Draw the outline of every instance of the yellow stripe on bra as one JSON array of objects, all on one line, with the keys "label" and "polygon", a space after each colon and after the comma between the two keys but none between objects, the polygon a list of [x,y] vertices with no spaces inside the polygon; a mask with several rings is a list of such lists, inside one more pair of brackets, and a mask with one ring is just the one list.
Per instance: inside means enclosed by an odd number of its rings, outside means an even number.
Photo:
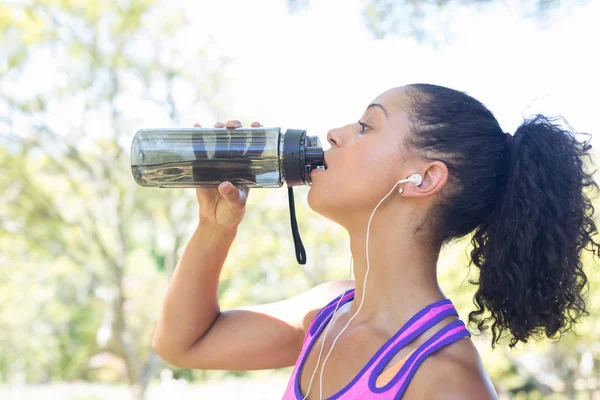
[{"label": "yellow stripe on bra", "polygon": [[399,371],[405,362],[416,349],[409,353],[391,367],[386,370],[380,374],[376,381],[376,388],[380,388],[384,386],[392,380],[393,378]]}]

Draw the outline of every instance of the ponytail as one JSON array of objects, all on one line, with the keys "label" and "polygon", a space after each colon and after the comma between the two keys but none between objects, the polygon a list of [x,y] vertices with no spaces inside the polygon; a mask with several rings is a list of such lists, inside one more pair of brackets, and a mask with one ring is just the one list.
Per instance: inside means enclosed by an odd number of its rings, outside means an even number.
[{"label": "ponytail", "polygon": [[470,282],[479,285],[473,300],[477,308],[469,314],[469,321],[482,333],[491,326],[493,348],[503,337],[510,336],[510,347],[542,334],[551,339],[567,331],[583,316],[588,315],[584,299],[589,284],[580,257],[583,249],[598,253],[599,244],[593,240],[597,230],[593,219],[594,207],[587,196],[592,189],[598,189],[592,174],[584,171],[584,156],[590,157],[589,139],[583,143],[576,141],[575,132],[541,115],[524,121],[512,137],[507,137],[490,111],[481,103],[465,93],[436,85],[417,84],[406,87],[411,100],[411,135],[407,136],[405,145],[427,160],[439,160],[446,164],[449,172],[448,183],[441,192],[441,199],[429,214],[427,239],[439,246],[473,232],[471,262],[480,270],[479,280]]},{"label": "ponytail", "polygon": [[[585,188],[592,186],[598,188],[591,175],[584,172],[583,156],[591,149],[589,142],[579,143],[573,133],[540,114],[523,123],[517,130],[509,147],[510,159],[507,186],[495,209],[476,230],[472,240],[474,249],[471,253],[472,262],[480,271],[479,287],[473,300],[478,309],[469,314],[469,321],[476,324],[480,331],[486,330],[488,322],[492,321],[493,347],[507,330],[511,334],[510,346],[514,347],[518,341],[527,342],[529,337],[544,334],[550,338],[569,330],[581,317],[588,314],[583,296],[589,284],[580,259],[581,251],[590,245],[599,247],[593,238],[596,226],[592,217],[595,208],[585,194]],[[491,316],[481,317],[487,308]]]}]

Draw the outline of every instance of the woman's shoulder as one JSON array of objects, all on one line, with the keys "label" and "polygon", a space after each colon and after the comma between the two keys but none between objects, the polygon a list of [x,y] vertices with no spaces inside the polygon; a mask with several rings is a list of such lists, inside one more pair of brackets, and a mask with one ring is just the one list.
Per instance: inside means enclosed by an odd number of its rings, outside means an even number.
[{"label": "woman's shoulder", "polygon": [[406,399],[419,398],[425,398],[435,400],[472,399],[485,400],[498,398],[492,382],[484,368],[481,358],[474,344],[470,338],[464,338],[433,353],[424,361],[414,375],[413,380],[409,386],[405,395]]},{"label": "woman's shoulder", "polygon": [[335,280],[326,282],[315,287],[306,292],[307,296],[310,293],[307,297],[307,301],[312,301],[315,307],[309,312],[305,316],[303,324],[305,333],[306,333],[316,316],[326,307],[338,299],[345,292],[353,291],[355,287],[355,280],[346,281],[348,280]]}]

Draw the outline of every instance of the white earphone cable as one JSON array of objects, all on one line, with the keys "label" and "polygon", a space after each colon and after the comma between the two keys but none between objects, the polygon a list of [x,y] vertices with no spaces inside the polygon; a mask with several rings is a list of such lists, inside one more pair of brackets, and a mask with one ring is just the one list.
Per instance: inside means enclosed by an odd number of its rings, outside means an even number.
[{"label": "white earphone cable", "polygon": [[[409,178],[398,181],[393,187],[387,195],[382,198],[373,211],[369,220],[367,229],[366,248],[367,269],[364,280],[363,291],[361,301],[358,309],[354,315],[349,320],[334,340],[321,368],[319,386],[320,392],[319,399],[323,400],[322,384],[324,367],[338,339],[346,329],[354,318],[358,315],[363,305],[366,292],[367,279],[370,271],[369,250],[369,237],[371,221],[377,209],[394,190],[398,184],[408,182],[418,185],[421,183],[421,176],[417,174],[413,174]],[[338,302],[331,318],[324,333],[321,349],[316,365],[315,369],[311,378],[304,400],[308,397],[314,376],[315,373],[318,368],[325,342],[328,330],[332,323],[343,296],[341,296]],[[346,289],[344,289],[344,293],[346,292],[350,278],[349,278],[346,285]],[[351,265],[353,260],[351,256]]]},{"label": "white earphone cable", "polygon": [[348,288],[348,286],[352,276],[352,262],[353,260],[351,255],[350,272],[345,288],[336,305],[335,309],[331,318],[325,330],[323,339],[317,362],[309,383],[306,394],[303,400],[305,400],[309,394],[318,366],[320,362],[324,347],[325,341],[329,328],[331,325],[340,304]]}]

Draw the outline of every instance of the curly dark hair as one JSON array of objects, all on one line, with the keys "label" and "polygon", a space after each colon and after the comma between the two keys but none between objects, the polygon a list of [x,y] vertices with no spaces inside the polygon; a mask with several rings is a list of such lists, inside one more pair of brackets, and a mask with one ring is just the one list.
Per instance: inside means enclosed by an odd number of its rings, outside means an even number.
[{"label": "curly dark hair", "polygon": [[559,337],[583,316],[587,314],[584,296],[589,286],[580,258],[583,248],[600,255],[594,236],[597,231],[593,217],[594,207],[585,193],[598,188],[591,173],[584,172],[584,156],[591,157],[589,139],[583,143],[577,142],[573,129],[561,127],[557,120],[538,115],[524,121],[513,136],[504,133],[494,115],[480,102],[465,93],[439,86],[424,84],[414,84],[407,87],[411,103],[411,134],[407,136],[405,145],[427,160],[438,160],[446,163],[449,173],[448,183],[427,224],[431,239],[440,246],[473,232],[470,266],[474,264],[479,270],[479,280],[469,282],[479,285],[473,300],[477,309],[469,313],[469,325],[474,324],[482,334],[491,322],[493,348],[503,336],[510,336],[510,347],[545,334],[549,338]]}]

